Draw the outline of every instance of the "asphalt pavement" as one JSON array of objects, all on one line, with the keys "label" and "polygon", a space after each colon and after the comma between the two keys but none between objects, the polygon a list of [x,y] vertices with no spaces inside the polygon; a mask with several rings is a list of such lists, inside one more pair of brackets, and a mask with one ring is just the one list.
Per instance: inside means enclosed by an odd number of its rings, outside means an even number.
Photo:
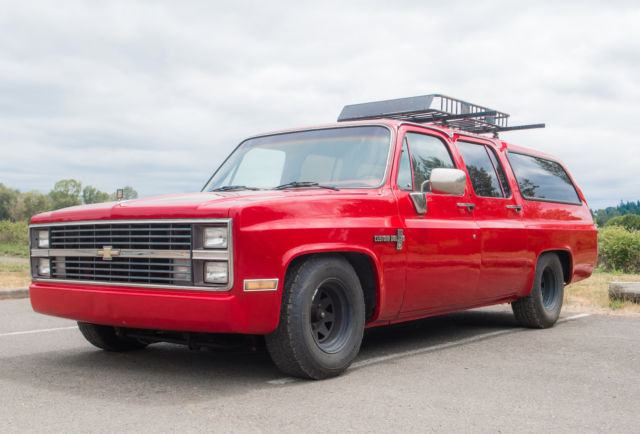
[{"label": "asphalt pavement", "polygon": [[33,314],[28,300],[0,300],[0,432],[408,432],[639,432],[640,422],[640,318],[566,314],[552,330],[528,330],[517,327],[507,306],[475,310],[367,331],[359,358],[343,376],[325,381],[302,381],[281,375],[263,349],[230,352],[192,351],[177,345],[157,344],[133,353],[107,353],[94,348],[83,339],[73,321]]}]

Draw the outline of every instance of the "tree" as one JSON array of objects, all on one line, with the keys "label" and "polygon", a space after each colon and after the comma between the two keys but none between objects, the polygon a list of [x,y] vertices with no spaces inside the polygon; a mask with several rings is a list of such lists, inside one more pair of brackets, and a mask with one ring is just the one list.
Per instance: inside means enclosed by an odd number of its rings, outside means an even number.
[{"label": "tree", "polygon": [[[138,192],[132,187],[128,185],[123,188],[123,195],[122,199],[126,200],[139,198],[138,197]],[[117,200],[117,191],[111,195],[111,199],[113,200]]]},{"label": "tree", "polygon": [[626,215],[614,217],[610,219],[606,222],[606,227],[613,226],[620,226],[630,231],[640,231],[640,215],[630,214],[626,214]]},{"label": "tree", "polygon": [[598,226],[601,227],[605,225],[609,219],[606,209],[601,209],[596,211],[596,219],[595,219]]},{"label": "tree", "polygon": [[22,214],[19,218],[19,220],[29,220],[33,215],[47,211],[49,211],[52,207],[52,201],[50,197],[35,190],[33,190],[23,194],[22,199]]},{"label": "tree", "polygon": [[0,183],[0,220],[15,220],[14,211],[18,201],[19,191],[11,189],[7,187]]},{"label": "tree", "polygon": [[80,193],[81,195],[82,186],[81,182],[73,179],[67,179],[56,182],[53,190],[48,194],[52,201],[53,209],[58,209],[81,204]]},{"label": "tree", "polygon": [[107,202],[111,200],[111,196],[107,193],[99,190],[93,187],[88,185],[83,189],[82,193],[83,203],[88,204]]},{"label": "tree", "polygon": [[630,215],[640,215],[640,201],[632,202],[625,202],[627,203],[621,201],[619,205],[615,207],[608,207],[605,209],[600,209],[596,211],[596,220],[599,227],[601,227],[605,225],[609,219],[619,216]]}]

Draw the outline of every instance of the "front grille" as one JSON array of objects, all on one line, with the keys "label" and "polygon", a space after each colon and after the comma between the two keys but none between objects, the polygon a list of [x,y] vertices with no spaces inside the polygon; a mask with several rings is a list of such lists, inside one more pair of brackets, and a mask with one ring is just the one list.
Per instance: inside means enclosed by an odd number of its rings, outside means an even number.
[{"label": "front grille", "polygon": [[145,249],[168,250],[191,250],[191,225],[182,223],[117,224],[73,225],[55,226],[50,229],[50,248],[57,249],[77,249],[100,248],[107,245],[119,249]]},{"label": "front grille", "polygon": [[[32,275],[34,281],[43,282],[49,281],[104,284],[113,286],[147,287],[215,291],[229,291],[233,286],[232,219],[214,218],[192,219],[166,219],[85,221],[31,225],[29,234]],[[205,229],[212,227],[227,229],[227,248],[205,248],[203,244]],[[205,263],[210,262],[225,262],[228,273],[226,281],[215,283],[205,281]],[[39,247],[43,242],[48,236],[48,247]]]},{"label": "front grille", "polygon": [[192,268],[190,259],[139,258],[114,258],[108,262],[100,258],[88,257],[51,257],[52,275],[53,279],[62,279],[103,282],[116,282],[140,284],[187,285],[192,284]]}]

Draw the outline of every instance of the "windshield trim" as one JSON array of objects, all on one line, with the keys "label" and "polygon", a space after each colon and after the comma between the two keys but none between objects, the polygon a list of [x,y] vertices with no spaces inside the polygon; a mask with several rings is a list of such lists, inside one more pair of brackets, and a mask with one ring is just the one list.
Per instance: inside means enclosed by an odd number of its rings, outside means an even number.
[{"label": "windshield trim", "polygon": [[387,156],[384,173],[380,184],[373,187],[341,187],[340,190],[355,189],[365,189],[369,190],[378,189],[385,185],[388,180],[390,172],[390,162],[394,151],[396,135],[394,129],[388,125],[383,123],[360,123],[354,124],[327,126],[323,126],[295,129],[257,135],[249,137],[241,141],[217,168],[204,185],[200,192],[208,192],[207,187],[218,172],[237,150],[246,142],[253,139],[267,137],[283,135],[293,133],[310,131],[327,130],[358,127],[373,126],[384,127],[389,131],[390,137]]}]

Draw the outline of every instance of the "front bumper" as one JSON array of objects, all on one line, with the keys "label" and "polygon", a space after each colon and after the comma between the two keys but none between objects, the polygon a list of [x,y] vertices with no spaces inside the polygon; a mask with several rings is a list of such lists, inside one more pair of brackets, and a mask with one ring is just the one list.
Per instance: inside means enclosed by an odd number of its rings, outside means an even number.
[{"label": "front bumper", "polygon": [[135,288],[34,282],[30,287],[30,296],[32,307],[36,312],[91,323],[121,327],[145,329],[221,333],[266,334],[274,330],[277,326],[280,310],[280,291],[234,295],[230,293],[210,293],[160,290]]}]

